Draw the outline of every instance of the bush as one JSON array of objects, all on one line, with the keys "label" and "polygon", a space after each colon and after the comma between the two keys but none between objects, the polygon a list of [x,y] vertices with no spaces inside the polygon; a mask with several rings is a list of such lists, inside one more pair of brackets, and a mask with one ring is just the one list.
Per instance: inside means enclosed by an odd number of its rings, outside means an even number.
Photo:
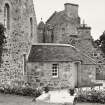
[{"label": "bush", "polygon": [[[105,104],[105,91],[102,91],[92,90],[90,91],[86,92],[88,93],[85,92],[83,93],[78,96],[78,102],[85,102],[96,103],[100,103]],[[85,95],[85,93],[86,93],[86,94]]]},{"label": "bush", "polygon": [[49,91],[49,87],[48,86],[44,87],[45,94],[46,93],[50,92]]},{"label": "bush", "polygon": [[0,93],[4,93],[4,87],[0,87]]},{"label": "bush", "polygon": [[70,95],[74,95],[74,89],[69,89],[69,91]]},{"label": "bush", "polygon": [[11,94],[23,96],[28,96],[37,97],[41,95],[41,91],[36,89],[33,89],[28,87],[22,88],[23,87],[19,88],[17,87],[13,88],[7,87],[9,88],[2,88],[4,87],[0,88],[0,93],[9,94]]}]

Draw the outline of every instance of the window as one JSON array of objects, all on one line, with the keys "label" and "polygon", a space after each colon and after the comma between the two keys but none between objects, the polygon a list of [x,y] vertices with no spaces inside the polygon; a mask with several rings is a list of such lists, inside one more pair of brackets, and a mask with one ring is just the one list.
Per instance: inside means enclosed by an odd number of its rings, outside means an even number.
[{"label": "window", "polygon": [[33,35],[33,20],[31,16],[30,21],[30,36],[32,39]]},{"label": "window", "polygon": [[96,80],[104,80],[104,76],[103,78],[104,74],[103,76],[103,71],[98,68],[96,68]]},{"label": "window", "polygon": [[100,71],[99,68],[96,68],[96,80],[98,80],[100,75]]},{"label": "window", "polygon": [[4,25],[6,29],[10,29],[10,8],[9,4],[6,3],[4,9]]},{"label": "window", "polygon": [[58,77],[58,73],[59,65],[57,64],[53,64],[52,67],[52,76],[53,78],[57,78]]},{"label": "window", "polygon": [[93,56],[96,57],[97,57],[97,53],[93,53]]},{"label": "window", "polygon": [[65,32],[65,28],[62,28],[62,34],[66,33]]},{"label": "window", "polygon": [[52,28],[51,33],[51,43],[54,43],[54,31],[53,33],[54,30]]}]

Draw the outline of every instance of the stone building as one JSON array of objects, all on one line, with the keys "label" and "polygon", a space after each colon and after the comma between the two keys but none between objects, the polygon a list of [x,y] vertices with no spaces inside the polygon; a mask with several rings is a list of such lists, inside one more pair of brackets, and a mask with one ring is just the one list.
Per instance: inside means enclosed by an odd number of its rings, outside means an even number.
[{"label": "stone building", "polygon": [[34,8],[33,0],[0,0],[0,23],[1,23],[5,26],[6,30],[6,32],[5,33],[7,42],[4,48],[2,59],[3,59],[3,64],[1,65],[0,72],[0,84],[12,84],[12,83],[17,81],[18,84],[18,82],[23,80],[24,72],[24,56],[28,54],[31,46],[33,42],[37,43],[36,22],[36,18]]},{"label": "stone building", "polygon": [[95,51],[96,50],[93,45],[93,39],[91,35],[91,27],[87,26],[85,23],[81,24],[81,19],[78,14],[78,7],[80,7],[76,4],[67,3],[63,5],[65,6],[63,7],[65,7],[63,11],[58,12],[54,12],[51,16],[46,22],[45,24],[42,20],[39,24],[37,28],[38,30],[38,42],[41,43],[57,43],[70,44],[76,47],[81,50],[85,53],[90,56],[93,56],[93,54]]},{"label": "stone building", "polygon": [[28,59],[27,66],[27,82],[33,86],[37,87],[38,86],[47,86],[47,85],[53,88],[68,88],[73,87],[71,88],[77,87],[88,86],[92,86],[96,84],[96,65],[98,69],[98,66],[96,62],[96,61],[80,51],[73,46],[68,44],[64,44],[50,43],[39,43],[41,44],[36,44],[32,45]]},{"label": "stone building", "polygon": [[[65,9],[59,12],[55,11],[45,23],[41,20],[41,22],[39,23],[37,28],[38,32],[38,42],[41,43],[54,43],[65,44],[69,44],[74,46],[80,51],[96,61],[97,65],[94,65],[96,70],[95,69],[95,74],[92,76],[89,77],[96,77],[96,79],[103,79],[101,78],[105,77],[105,71],[104,73],[105,63],[102,61],[104,61],[101,50],[97,49],[94,45],[94,43],[93,39],[91,35],[91,27],[87,26],[84,22],[82,23],[81,24],[81,19],[78,14],[78,7],[80,7],[76,4],[66,3],[64,5]],[[84,79],[85,79],[87,75],[87,71],[94,71],[94,70],[90,63],[89,65],[87,62],[87,64],[83,64],[82,67],[84,67],[84,70],[81,72],[84,74],[81,74]]]}]

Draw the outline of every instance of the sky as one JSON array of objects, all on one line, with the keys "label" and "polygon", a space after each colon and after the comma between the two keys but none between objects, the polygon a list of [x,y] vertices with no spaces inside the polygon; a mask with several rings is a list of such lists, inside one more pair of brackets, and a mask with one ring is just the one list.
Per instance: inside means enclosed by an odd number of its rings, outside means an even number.
[{"label": "sky", "polygon": [[82,24],[83,20],[85,20],[85,24],[86,24],[92,28],[91,31],[91,35],[92,35],[94,39],[98,39],[101,34],[102,36],[103,31],[104,33],[105,27],[105,0],[32,0],[34,1],[36,16],[37,22],[38,24],[41,20],[42,17],[42,19],[45,23],[47,19],[56,11],[60,11],[64,10],[64,4],[67,3],[71,3],[78,4],[79,6],[79,12],[78,10],[79,14],[78,12],[80,19],[81,17],[81,22]]}]

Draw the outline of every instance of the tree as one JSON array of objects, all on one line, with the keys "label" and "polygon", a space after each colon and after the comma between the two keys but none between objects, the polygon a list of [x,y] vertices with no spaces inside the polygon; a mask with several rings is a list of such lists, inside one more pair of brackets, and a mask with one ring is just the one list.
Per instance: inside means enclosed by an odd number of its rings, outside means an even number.
[{"label": "tree", "polygon": [[101,49],[104,54],[105,54],[105,30],[103,33],[99,38],[100,39],[95,40],[95,45]]},{"label": "tree", "polygon": [[4,33],[5,31],[5,29],[3,25],[3,24],[0,23],[0,65],[2,61],[2,58],[3,48],[5,41],[6,38]]},{"label": "tree", "polygon": [[99,41],[100,39],[100,47],[104,54],[105,54],[105,33],[104,31],[102,35],[101,34]]}]

